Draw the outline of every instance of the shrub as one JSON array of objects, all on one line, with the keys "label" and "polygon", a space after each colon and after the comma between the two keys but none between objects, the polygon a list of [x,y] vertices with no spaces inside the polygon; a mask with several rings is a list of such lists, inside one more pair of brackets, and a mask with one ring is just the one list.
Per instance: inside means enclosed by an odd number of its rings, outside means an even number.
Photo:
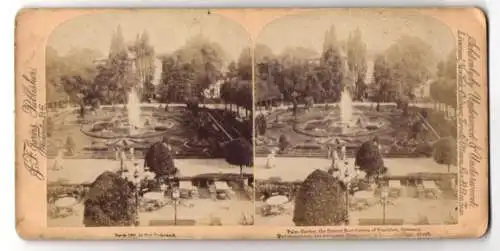
[{"label": "shrub", "polygon": [[456,141],[452,138],[444,138],[434,144],[434,146],[433,157],[437,164],[444,164],[448,166],[448,173],[452,164],[456,165],[457,159],[457,145]]},{"label": "shrub", "polygon": [[374,141],[367,141],[361,145],[356,154],[355,161],[355,165],[360,167],[360,171],[361,170],[367,173],[367,178],[378,173],[381,173],[381,171],[384,167],[384,162],[377,145]]},{"label": "shrub", "polygon": [[345,189],[338,180],[324,171],[320,170],[314,170],[304,181],[301,185],[295,199],[295,207],[293,217],[293,221],[296,226],[327,226],[343,224],[347,218],[346,212]]},{"label": "shrub", "polygon": [[110,226],[130,226],[134,224],[137,212],[134,199],[134,190],[130,183],[115,173],[106,171],[99,176],[93,183],[88,192],[86,201],[84,203],[84,225],[87,227]]},{"label": "shrub", "polygon": [[252,148],[251,144],[242,138],[238,138],[228,143],[225,147],[225,158],[228,163],[232,165],[236,165],[240,167],[240,173],[241,175],[243,166],[253,166],[253,157]]},{"label": "shrub", "polygon": [[156,177],[160,177],[174,174],[178,171],[175,167],[174,160],[170,149],[163,144],[167,142],[166,138],[161,142],[157,142],[152,145],[147,151],[145,155],[145,166],[150,168],[151,172],[155,173]]},{"label": "shrub", "polygon": [[290,144],[289,140],[287,136],[283,134],[281,134],[279,138],[279,143],[278,141],[280,151],[284,152],[284,151],[288,150],[287,149],[290,145]]}]

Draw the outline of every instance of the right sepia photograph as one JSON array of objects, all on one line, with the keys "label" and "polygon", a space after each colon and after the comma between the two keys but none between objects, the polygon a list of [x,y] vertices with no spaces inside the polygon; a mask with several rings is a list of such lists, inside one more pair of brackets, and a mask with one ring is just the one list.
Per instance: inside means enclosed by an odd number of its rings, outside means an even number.
[{"label": "right sepia photograph", "polygon": [[413,11],[395,10],[346,9],[326,11],[320,10],[285,16],[274,20],[263,28],[256,40],[254,49],[255,157],[254,165],[256,210],[254,225],[285,226],[398,225],[442,225],[457,224],[457,89],[456,42],[452,32],[446,25],[431,17]]}]

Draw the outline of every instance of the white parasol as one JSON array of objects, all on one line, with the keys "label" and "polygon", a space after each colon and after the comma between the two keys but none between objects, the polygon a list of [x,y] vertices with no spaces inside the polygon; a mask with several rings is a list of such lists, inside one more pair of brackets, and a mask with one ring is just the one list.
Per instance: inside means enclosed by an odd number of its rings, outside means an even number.
[{"label": "white parasol", "polygon": [[147,201],[161,201],[165,200],[165,197],[163,192],[148,192],[143,195],[143,198]]},{"label": "white parasol", "polygon": [[284,204],[288,202],[288,198],[286,196],[282,196],[280,195],[278,196],[274,196],[267,199],[266,202],[269,205],[280,205]]},{"label": "white parasol", "polygon": [[77,200],[73,197],[66,197],[59,199],[56,201],[55,201],[54,205],[59,208],[70,208],[77,204]]}]

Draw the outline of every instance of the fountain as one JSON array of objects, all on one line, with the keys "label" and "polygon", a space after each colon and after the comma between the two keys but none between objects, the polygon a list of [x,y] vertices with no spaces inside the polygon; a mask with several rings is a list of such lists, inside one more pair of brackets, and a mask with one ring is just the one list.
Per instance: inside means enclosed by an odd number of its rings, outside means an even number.
[{"label": "fountain", "polygon": [[310,136],[319,137],[342,136],[359,136],[370,135],[378,132],[387,127],[388,121],[378,113],[365,113],[354,107],[352,98],[348,89],[344,89],[341,94],[340,102],[338,104],[338,109],[335,109],[324,116],[317,116],[313,119],[308,120],[301,124],[297,124],[295,130]]},{"label": "fountain", "polygon": [[343,132],[353,124],[353,112],[352,99],[350,93],[345,88],[341,95],[341,99],[339,104],[340,114],[340,118],[341,128],[342,132]]},{"label": "fountain", "polygon": [[109,116],[104,116],[89,125],[83,125],[81,131],[86,135],[90,137],[104,139],[118,139],[122,138],[137,139],[158,137],[169,131],[175,130],[178,125],[177,121],[169,117],[171,115],[155,113],[149,110],[142,110],[139,98],[136,88],[132,88],[128,95],[127,103],[125,106],[126,109],[121,112],[114,112]]},{"label": "fountain", "polygon": [[140,113],[141,113],[140,106],[140,102],[136,91],[133,87],[130,93],[129,92],[127,107],[128,120],[131,134],[136,134],[142,127],[143,129],[144,124],[141,120]]}]

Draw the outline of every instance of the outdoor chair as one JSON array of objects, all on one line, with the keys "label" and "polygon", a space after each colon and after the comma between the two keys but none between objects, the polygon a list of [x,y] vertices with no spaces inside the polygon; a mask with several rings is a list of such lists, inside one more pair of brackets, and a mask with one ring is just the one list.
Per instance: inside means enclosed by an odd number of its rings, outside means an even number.
[{"label": "outdoor chair", "polygon": [[435,182],[433,181],[425,181],[423,182],[424,192],[424,196],[427,198],[433,199],[437,199],[440,198],[440,191]]},{"label": "outdoor chair", "polygon": [[65,197],[59,199],[55,201],[53,207],[54,215],[57,217],[65,217],[70,216],[75,214],[74,206],[75,207],[77,203],[77,202],[75,198],[71,197]]},{"label": "outdoor chair", "polygon": [[398,180],[390,180],[388,186],[389,184],[389,196],[395,198],[399,197],[401,194],[402,190],[402,186],[400,181]]},{"label": "outdoor chair", "polygon": [[416,197],[421,199],[424,198],[425,198],[425,189],[424,185],[420,184],[418,186],[417,184],[416,191]]}]

